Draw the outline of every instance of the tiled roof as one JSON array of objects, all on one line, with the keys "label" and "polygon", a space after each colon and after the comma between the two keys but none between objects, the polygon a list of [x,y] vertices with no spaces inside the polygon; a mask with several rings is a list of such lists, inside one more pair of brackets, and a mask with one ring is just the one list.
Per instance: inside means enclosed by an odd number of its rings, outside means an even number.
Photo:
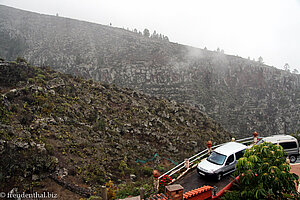
[{"label": "tiled roof", "polygon": [[187,199],[194,196],[198,195],[209,190],[212,190],[213,187],[209,186],[203,186],[203,187],[196,189],[190,191],[183,194],[183,199]]},{"label": "tiled roof", "polygon": [[[213,187],[209,186],[203,186],[203,187],[196,189],[190,191],[183,194],[183,200],[186,200],[190,198],[198,195],[202,193],[213,189]],[[160,194],[152,195],[148,198],[144,199],[147,200],[169,200],[167,196],[165,194],[161,193]]]},{"label": "tiled roof", "polygon": [[161,193],[159,194],[153,195],[148,198],[145,199],[147,200],[168,200],[167,196],[165,194]]}]

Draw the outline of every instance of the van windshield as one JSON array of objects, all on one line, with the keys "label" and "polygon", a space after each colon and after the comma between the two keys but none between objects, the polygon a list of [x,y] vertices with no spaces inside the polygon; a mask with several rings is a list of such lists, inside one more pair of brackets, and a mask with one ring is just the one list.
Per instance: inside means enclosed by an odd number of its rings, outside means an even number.
[{"label": "van windshield", "polygon": [[222,154],[216,153],[218,152],[213,151],[209,157],[208,156],[207,161],[211,162],[212,163],[219,165],[222,165],[224,162],[226,158],[226,156]]}]

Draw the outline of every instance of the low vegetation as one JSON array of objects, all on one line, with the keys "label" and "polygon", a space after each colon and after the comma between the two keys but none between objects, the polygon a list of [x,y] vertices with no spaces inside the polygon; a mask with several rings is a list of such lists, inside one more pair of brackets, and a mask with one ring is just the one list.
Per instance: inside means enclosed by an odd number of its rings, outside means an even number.
[{"label": "low vegetation", "polygon": [[[116,187],[116,197],[123,197],[130,194],[136,194],[139,187],[151,188],[149,184],[151,180],[153,169],[166,170],[174,165],[168,159],[178,162],[205,148],[205,142],[210,139],[220,143],[230,139],[230,135],[218,124],[201,112],[169,100],[148,96],[132,90],[111,85],[98,83],[91,80],[86,80],[57,72],[45,67],[41,68],[30,66],[23,58],[18,58],[17,62],[0,61],[0,111],[1,115],[0,122],[0,190],[7,191],[15,187],[22,191],[31,187],[33,181],[41,181],[51,173],[68,182],[98,191],[99,187],[112,181]],[[141,164],[137,160],[148,161]],[[158,156],[150,160],[157,152]],[[14,158],[16,162],[8,161]]]}]

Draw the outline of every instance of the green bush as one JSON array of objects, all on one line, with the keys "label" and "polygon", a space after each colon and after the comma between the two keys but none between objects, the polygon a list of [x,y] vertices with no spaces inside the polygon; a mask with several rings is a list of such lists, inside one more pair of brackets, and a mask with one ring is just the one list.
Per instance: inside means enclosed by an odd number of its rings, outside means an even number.
[{"label": "green bush", "polygon": [[26,59],[22,57],[17,57],[16,62],[18,63],[23,62],[27,63]]},{"label": "green bush", "polygon": [[102,197],[96,196],[91,196],[86,200],[102,200]]},{"label": "green bush", "polygon": [[300,144],[300,130],[297,131],[297,132],[290,134],[293,136],[297,139],[299,144]]},{"label": "green bush", "polygon": [[137,196],[141,193],[139,193],[139,188],[134,186],[133,184],[126,184],[122,189],[118,191],[116,196],[118,199],[122,199],[127,197],[130,196]]},{"label": "green bush", "polygon": [[148,177],[152,176],[153,172],[153,168],[147,166],[143,166],[142,168],[141,166],[141,170],[142,176],[144,176]]},{"label": "green bush", "polygon": [[0,98],[0,122],[4,123],[5,124],[9,123],[11,114],[13,114],[6,108],[5,103],[5,101],[4,96],[1,95]]},{"label": "green bush", "polygon": [[149,196],[153,191],[151,190],[153,189],[152,184],[153,180],[151,179],[145,179],[141,182],[129,182],[125,184],[119,184],[118,186],[119,190],[117,193],[116,198],[119,199],[125,198],[129,196],[136,196],[140,195],[140,188],[142,188],[143,187],[145,191],[145,196]]},{"label": "green bush", "polygon": [[104,131],[106,126],[106,122],[102,119],[100,119],[96,120],[96,121],[93,128],[96,132],[96,130]]}]

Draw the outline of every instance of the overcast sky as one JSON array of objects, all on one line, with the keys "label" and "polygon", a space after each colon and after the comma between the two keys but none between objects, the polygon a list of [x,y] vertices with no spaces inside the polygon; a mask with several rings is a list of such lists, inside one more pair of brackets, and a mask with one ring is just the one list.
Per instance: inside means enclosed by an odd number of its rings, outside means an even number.
[{"label": "overcast sky", "polygon": [[57,13],[61,16],[99,23],[107,26],[110,22],[114,26],[132,29],[136,28],[142,32],[145,27],[149,29],[151,33],[155,30],[169,37],[170,41],[201,48],[207,47],[210,50],[223,49],[226,54],[236,55],[257,60],[258,56],[262,56],[265,63],[278,68],[282,68],[286,62],[290,65],[291,70],[297,68],[300,73],[300,0],[146,0],[31,0],[0,0],[0,4],[6,5],[26,10],[53,15]]}]

